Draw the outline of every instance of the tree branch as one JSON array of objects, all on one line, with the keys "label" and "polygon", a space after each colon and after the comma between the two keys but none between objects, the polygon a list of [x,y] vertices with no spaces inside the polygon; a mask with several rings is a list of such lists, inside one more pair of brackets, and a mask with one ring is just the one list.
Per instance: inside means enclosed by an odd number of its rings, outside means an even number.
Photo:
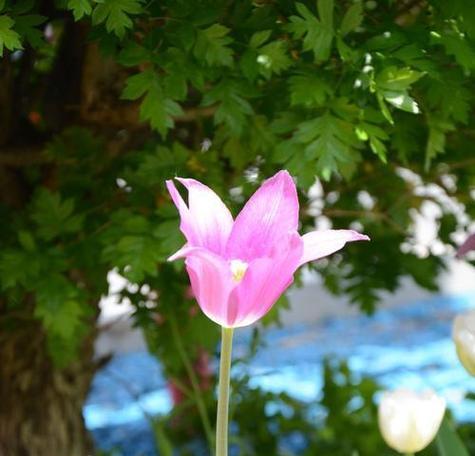
[{"label": "tree branch", "polygon": [[0,166],[20,167],[46,163],[52,160],[44,153],[43,147],[33,146],[35,147],[27,146],[19,146],[15,147],[6,147],[0,148]]}]

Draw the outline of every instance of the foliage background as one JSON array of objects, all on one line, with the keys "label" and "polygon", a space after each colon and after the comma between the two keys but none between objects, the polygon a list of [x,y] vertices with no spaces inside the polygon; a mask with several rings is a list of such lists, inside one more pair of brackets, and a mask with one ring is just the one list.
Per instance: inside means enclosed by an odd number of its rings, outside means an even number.
[{"label": "foliage background", "polygon": [[[107,291],[106,272],[115,269],[137,286],[122,292],[136,307],[136,323],[143,328],[151,351],[160,358],[170,379],[185,379],[200,350],[215,352],[218,330],[196,311],[181,264],[167,265],[165,259],[182,244],[176,211],[164,189],[164,180],[177,175],[195,177],[216,189],[235,213],[263,178],[284,167],[296,177],[302,209],[302,231],[330,223],[336,228],[353,226],[372,236],[372,242],[349,249],[315,265],[330,292],[344,295],[364,312],[373,313],[382,290],[395,291],[405,275],[432,291],[444,266],[443,253],[453,253],[454,233],[464,233],[474,213],[473,94],[475,59],[475,7],[468,1],[288,1],[44,0],[0,1],[0,212],[4,222],[0,227],[1,326],[6,339],[26,325],[33,324],[56,369],[65,369],[82,355],[84,341],[93,337],[99,297]],[[414,236],[415,217],[426,209],[428,201],[437,207],[438,241],[421,251]],[[309,190],[318,178],[322,193],[311,202]],[[277,322],[281,302],[265,323]],[[174,355],[180,343],[189,359]],[[213,401],[203,393],[208,407]]]}]

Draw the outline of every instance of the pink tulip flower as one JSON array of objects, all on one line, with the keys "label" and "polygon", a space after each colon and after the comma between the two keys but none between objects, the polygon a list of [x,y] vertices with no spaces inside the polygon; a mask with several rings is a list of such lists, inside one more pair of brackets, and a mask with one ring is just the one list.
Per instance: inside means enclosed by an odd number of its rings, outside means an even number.
[{"label": "pink tulip flower", "polygon": [[171,180],[166,182],[168,190],[179,212],[181,220],[180,228],[187,240],[186,245],[170,257],[169,261],[184,257],[194,294],[203,312],[213,321],[224,327],[232,328],[250,325],[263,317],[292,282],[294,274],[299,266],[326,256],[342,248],[348,242],[370,239],[366,236],[352,230],[336,230],[314,231],[301,236],[297,233],[299,205],[295,184],[287,171],[280,171],[270,179],[266,180],[248,201],[235,220],[221,199],[208,187],[193,179],[177,178],[189,192],[187,205]]}]

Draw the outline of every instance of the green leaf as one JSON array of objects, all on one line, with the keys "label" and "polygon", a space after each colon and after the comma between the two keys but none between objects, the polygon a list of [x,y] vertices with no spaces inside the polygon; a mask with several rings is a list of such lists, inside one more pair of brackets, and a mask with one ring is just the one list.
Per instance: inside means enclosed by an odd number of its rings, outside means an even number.
[{"label": "green leaf", "polygon": [[391,66],[386,68],[378,74],[375,80],[377,96],[382,111],[386,118],[392,123],[392,117],[384,104],[383,99],[398,109],[416,114],[420,112],[417,102],[407,93],[412,84],[422,77],[424,73],[418,72],[406,67],[400,68]]},{"label": "green leaf", "polygon": [[295,38],[299,39],[304,37],[304,49],[307,48],[311,49],[312,45],[316,38],[316,36],[312,34],[313,29],[317,29],[319,26],[319,21],[309,9],[304,4],[296,2],[296,8],[300,15],[301,16],[292,16],[288,19],[290,19],[289,30],[294,33]]},{"label": "green leaf", "polygon": [[358,138],[362,141],[368,141],[371,149],[385,164],[387,161],[386,155],[387,149],[383,141],[387,141],[389,137],[385,131],[377,125],[366,122],[362,122],[356,127],[355,131]]},{"label": "green leaf", "polygon": [[30,251],[17,249],[4,250],[0,255],[0,281],[2,285],[2,289],[8,289],[19,285],[28,288],[38,279],[40,268],[40,260],[38,256]]},{"label": "green leaf", "polygon": [[253,116],[251,126],[249,132],[249,138],[250,148],[258,153],[266,154],[275,146],[276,138],[271,129],[269,125],[268,121],[266,117],[262,115]]},{"label": "green leaf", "polygon": [[152,129],[157,130],[164,138],[168,130],[174,126],[174,121],[173,117],[182,115],[183,113],[180,105],[173,100],[165,97],[162,89],[158,84],[150,88],[141,105],[140,110],[140,118],[145,121],[149,121]]},{"label": "green leaf", "polygon": [[323,27],[328,27],[329,29],[333,29],[333,20],[334,0],[317,0],[317,7],[321,22]]},{"label": "green leaf", "polygon": [[469,456],[469,454],[463,443],[451,424],[449,422],[447,418],[444,418],[436,438],[437,447],[440,456]]},{"label": "green leaf", "polygon": [[398,92],[384,91],[383,95],[386,101],[395,107],[401,110],[412,113],[416,114],[420,113],[419,107],[416,101],[410,96],[406,93]]},{"label": "green leaf", "polygon": [[344,36],[358,28],[361,24],[363,20],[363,8],[362,4],[359,0],[358,2],[353,4],[346,12],[344,16],[340,25],[340,30],[341,36]]},{"label": "green leaf", "polygon": [[26,250],[24,251],[33,252],[36,248],[36,246],[35,241],[30,231],[20,230],[18,233],[18,238],[20,245]]},{"label": "green leaf", "polygon": [[227,46],[233,40],[228,36],[230,29],[220,24],[214,24],[205,30],[198,30],[196,43],[194,47],[194,54],[196,58],[210,66],[231,66],[233,62],[233,50]]},{"label": "green leaf", "polygon": [[82,17],[90,15],[92,11],[92,6],[90,0],[68,0],[67,7],[73,12],[74,20],[79,21]]},{"label": "green leaf", "polygon": [[126,44],[119,54],[117,59],[119,63],[125,66],[135,66],[145,62],[150,61],[151,57],[150,51],[144,47],[132,41]]},{"label": "green leaf", "polygon": [[38,15],[24,15],[22,16],[17,16],[16,21],[15,27],[21,36],[29,42],[32,47],[37,48],[44,44],[43,36],[43,32],[37,26],[45,22],[46,17]]},{"label": "green leaf", "polygon": [[138,282],[142,281],[146,273],[155,276],[157,273],[157,264],[164,259],[157,252],[160,246],[159,241],[147,235],[126,235],[121,238],[116,246],[118,256],[115,263],[125,268],[125,276],[133,282]]},{"label": "green leaf", "polygon": [[288,28],[294,35],[297,40],[303,37],[303,51],[312,50],[317,61],[324,61],[328,59],[330,55],[334,35],[333,24],[333,0],[319,0],[318,5],[318,9],[320,16],[319,21],[308,8],[303,3],[297,3],[296,7],[301,16],[291,16]]},{"label": "green leaf", "polygon": [[210,69],[199,66],[196,61],[183,51],[172,46],[168,51],[160,56],[160,65],[166,74],[162,76],[163,87],[167,95],[172,98],[180,100],[186,96],[188,89],[188,81],[196,88],[202,92],[204,88],[204,74]]},{"label": "green leaf", "polygon": [[140,108],[140,118],[145,121],[149,121],[152,128],[156,130],[164,137],[168,130],[174,126],[174,121],[172,117],[182,115],[183,112],[179,104],[172,99],[167,97],[161,85],[158,74],[154,71],[150,69],[132,76],[127,79],[125,87],[122,94],[122,99],[135,100],[145,95]]},{"label": "green leaf", "polygon": [[248,80],[253,81],[259,76],[261,69],[261,65],[257,61],[258,53],[256,49],[249,49],[243,53],[239,62],[240,68],[243,74]]},{"label": "green leaf", "polygon": [[459,24],[462,30],[467,32],[470,39],[475,39],[475,11],[470,3],[461,1],[462,2],[457,2],[462,8],[458,19]]},{"label": "green leaf", "polygon": [[84,314],[79,302],[77,301],[78,295],[76,288],[65,277],[58,275],[53,275],[39,284],[36,295],[36,301],[35,316],[41,319],[45,327],[48,331],[52,331],[64,338],[68,338],[73,336],[77,326],[80,322],[80,317]]},{"label": "green leaf", "polygon": [[2,12],[5,7],[5,0],[0,0],[0,12]]},{"label": "green leaf", "polygon": [[137,169],[125,178],[132,185],[144,186],[150,189],[163,186],[164,181],[174,175],[181,169],[185,169],[185,165],[190,156],[190,152],[183,146],[179,143],[175,142],[172,149],[163,146],[159,146],[152,152],[146,151]]},{"label": "green leaf", "polygon": [[[426,96],[429,103],[429,110],[437,110],[442,118],[449,119],[466,124],[468,122],[470,109],[473,97],[472,92],[462,85],[464,81],[459,78],[453,80],[445,76],[444,80],[430,80]],[[450,96],[446,95],[450,92]]]},{"label": "green leaf", "polygon": [[428,169],[432,160],[438,155],[445,152],[446,138],[446,134],[451,131],[455,129],[454,125],[452,123],[439,119],[433,118],[428,121],[429,132],[427,141],[425,166],[427,170]]},{"label": "green leaf", "polygon": [[341,36],[337,36],[336,41],[337,49],[339,54],[342,61],[347,62],[352,62],[357,60],[358,56],[359,55],[357,50],[353,49],[346,44],[343,40]]},{"label": "green leaf", "polygon": [[[272,46],[266,50],[266,46],[263,45],[269,39],[272,32],[269,30],[265,30],[254,33],[250,40],[249,47],[242,55],[239,64],[244,75],[249,80],[254,81],[260,74],[267,78],[269,78],[273,71],[279,67],[279,62],[283,62],[284,66],[290,65],[291,62],[286,55],[286,45],[284,49],[281,45],[277,45],[275,50]],[[263,47],[264,51],[258,49]],[[273,56],[276,52],[278,56]]]},{"label": "green leaf", "polygon": [[[172,250],[172,246],[162,242],[156,231],[160,231],[157,225],[152,225],[151,221],[144,217],[139,215],[132,214],[126,211],[115,213],[113,219],[115,225],[105,232],[103,240],[104,246],[102,254],[105,260],[118,267],[126,278],[135,283],[141,282],[146,275],[157,276],[158,270],[158,263],[163,262]],[[176,219],[173,229],[175,236],[179,236]],[[167,254],[164,253],[164,248],[167,248]]]},{"label": "green leaf", "polygon": [[332,92],[328,84],[319,77],[312,73],[306,74],[293,76],[289,79],[290,97],[292,106],[302,106],[311,107],[322,106]]},{"label": "green leaf", "polygon": [[350,163],[355,160],[356,156],[352,146],[355,142],[356,138],[351,124],[340,119],[327,112],[326,114],[317,118],[300,124],[294,138],[299,142],[306,144],[305,153],[307,160],[315,160],[318,172],[324,179],[328,180],[332,174],[339,171],[340,166]]},{"label": "green leaf", "polygon": [[251,48],[256,48],[256,49],[260,47],[266,42],[267,42],[273,32],[270,30],[263,30],[261,31],[255,32],[252,36],[250,40],[249,45]]},{"label": "green leaf", "polygon": [[274,41],[260,48],[258,53],[257,60],[260,66],[260,72],[268,79],[274,74],[280,74],[292,65],[292,61],[287,53],[287,44],[283,41]]},{"label": "green leaf", "polygon": [[166,75],[162,78],[164,91],[167,96],[176,100],[180,100],[181,101],[186,99],[188,88],[187,82],[184,74],[177,71],[173,71]]},{"label": "green leaf", "polygon": [[35,317],[40,319],[47,332],[48,338],[48,345],[50,353],[54,361],[61,366],[65,365],[75,357],[79,344],[85,329],[84,319],[87,315],[86,307],[79,301],[79,293],[75,286],[63,276],[58,274],[53,274],[38,284],[36,291],[36,296]]},{"label": "green leaf", "polygon": [[62,234],[71,233],[75,233],[81,229],[83,221],[83,216],[74,213],[74,199],[68,199],[62,200],[60,194],[51,192],[45,189],[40,189],[35,196],[32,207],[31,217],[37,225],[38,235],[45,240],[50,240]]},{"label": "green leaf", "polygon": [[460,65],[467,70],[471,70],[475,69],[475,51],[472,47],[470,42],[460,33],[453,31],[449,31],[441,34],[431,34],[431,41],[435,44],[441,44],[445,49],[446,53],[453,56],[459,65]]},{"label": "green leaf", "polygon": [[271,125],[271,131],[276,134],[281,134],[285,135],[292,132],[296,129],[299,124],[301,120],[299,116],[295,112],[289,111],[285,111],[279,113],[273,121]]},{"label": "green leaf", "polygon": [[178,250],[183,244],[183,237],[179,228],[179,220],[174,212],[172,217],[159,223],[157,227],[153,232],[153,235],[160,240],[160,249],[156,252],[161,255],[162,260],[169,257],[170,253]]},{"label": "green leaf", "polygon": [[10,10],[12,14],[12,15],[16,16],[24,14],[30,11],[35,5],[36,0],[15,0],[9,3],[11,4]]},{"label": "green leaf", "polygon": [[0,57],[3,56],[4,48],[13,51],[18,49],[22,49],[21,41],[20,40],[20,36],[13,28],[15,23],[10,17],[5,15],[0,15]]},{"label": "green leaf", "polygon": [[149,69],[143,72],[130,76],[126,81],[126,85],[122,93],[122,99],[131,100],[135,100],[141,97],[154,85],[158,83],[158,77],[154,71]]},{"label": "green leaf", "polygon": [[379,88],[394,92],[406,90],[415,82],[419,80],[425,74],[406,67],[398,68],[394,66],[384,68],[377,76],[376,81]]},{"label": "green leaf", "polygon": [[126,30],[132,28],[133,23],[130,17],[132,15],[140,14],[143,10],[141,4],[143,0],[95,0],[97,4],[92,14],[92,21],[94,26],[105,22],[106,31],[115,33],[120,39],[124,36]]},{"label": "green leaf", "polygon": [[231,132],[238,135],[242,132],[246,122],[247,117],[253,113],[252,107],[244,97],[246,93],[246,88],[238,82],[227,79],[223,79],[213,88],[207,92],[203,98],[202,105],[207,106],[218,102],[218,106],[214,118],[215,124],[225,124]]},{"label": "green leaf", "polygon": [[394,120],[391,114],[391,112],[385,101],[383,93],[379,92],[376,94],[378,103],[382,114],[387,121],[392,125],[394,124]]}]

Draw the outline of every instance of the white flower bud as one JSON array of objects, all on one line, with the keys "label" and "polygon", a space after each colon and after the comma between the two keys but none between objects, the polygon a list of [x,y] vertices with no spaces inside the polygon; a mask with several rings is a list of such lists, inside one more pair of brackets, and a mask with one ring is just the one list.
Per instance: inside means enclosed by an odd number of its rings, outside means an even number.
[{"label": "white flower bud", "polygon": [[453,322],[452,333],[452,337],[455,344],[457,354],[461,363],[470,375],[475,376],[475,310],[472,310],[456,316]]},{"label": "white flower bud", "polygon": [[390,447],[401,453],[414,453],[422,450],[429,445],[436,435],[441,424],[445,411],[445,400],[431,390],[420,393],[404,389],[400,389],[389,392],[385,392],[379,405],[378,414],[379,427],[383,438]]}]

